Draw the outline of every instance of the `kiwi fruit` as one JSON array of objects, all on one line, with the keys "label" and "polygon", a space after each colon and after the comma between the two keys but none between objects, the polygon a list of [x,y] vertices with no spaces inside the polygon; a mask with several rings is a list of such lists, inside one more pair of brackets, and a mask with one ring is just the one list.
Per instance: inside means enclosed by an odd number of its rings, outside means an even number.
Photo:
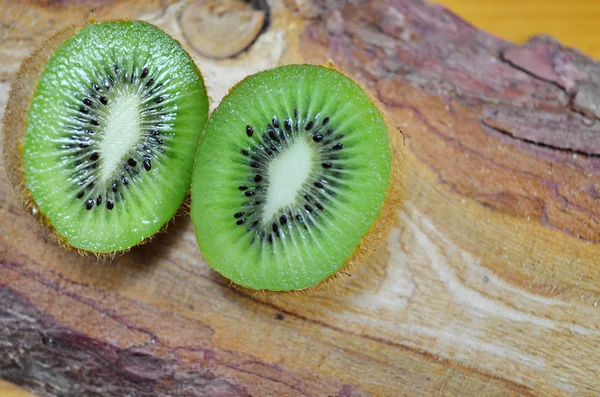
[{"label": "kiwi fruit", "polygon": [[377,103],[354,81],[330,65],[289,65],[258,73],[243,80],[230,91],[211,115],[200,143],[191,187],[191,214],[199,247],[209,265],[237,285],[254,290],[285,291],[305,289],[323,284],[351,264],[360,262],[382,242],[404,192],[404,144],[399,132],[384,117]]},{"label": "kiwi fruit", "polygon": [[198,142],[208,116],[208,99],[202,76],[188,54],[178,42],[153,25],[139,21],[116,20],[88,23],[63,29],[41,44],[23,63],[12,84],[3,124],[3,153],[9,178],[19,199],[58,240],[67,246],[94,253],[114,253],[135,246],[160,230],[174,215],[184,200],[189,189]]}]

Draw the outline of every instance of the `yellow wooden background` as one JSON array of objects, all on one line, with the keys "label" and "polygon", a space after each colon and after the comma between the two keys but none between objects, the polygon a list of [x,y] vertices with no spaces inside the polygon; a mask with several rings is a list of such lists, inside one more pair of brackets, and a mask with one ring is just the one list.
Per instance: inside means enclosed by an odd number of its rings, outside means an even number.
[{"label": "yellow wooden background", "polygon": [[520,43],[524,42],[532,35],[542,33],[549,34],[558,39],[563,43],[577,48],[600,60],[600,0],[433,0],[438,3],[443,4],[468,21],[478,27],[505,39]]},{"label": "yellow wooden background", "polygon": [[[600,0],[436,0],[437,3],[443,4],[476,26],[503,38],[519,43],[525,42],[531,35],[542,33],[550,34],[565,44],[578,48],[582,51],[600,60]],[[0,380],[0,397],[31,397],[31,394],[7,382]]]}]

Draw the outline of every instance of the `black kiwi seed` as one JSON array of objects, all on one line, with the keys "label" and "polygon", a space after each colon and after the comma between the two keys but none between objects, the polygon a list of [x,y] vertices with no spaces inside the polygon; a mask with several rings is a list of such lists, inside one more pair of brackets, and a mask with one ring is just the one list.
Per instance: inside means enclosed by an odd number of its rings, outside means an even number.
[{"label": "black kiwi seed", "polygon": [[145,171],[150,171],[151,169],[151,160],[149,158],[145,158],[143,163]]},{"label": "black kiwi seed", "polygon": [[88,199],[86,203],[85,207],[87,210],[91,210],[93,207],[95,203],[94,200],[90,199]]},{"label": "black kiwi seed", "polygon": [[246,133],[248,137],[252,137],[254,132],[254,128],[252,126],[248,125],[246,127]]},{"label": "black kiwi seed", "polygon": [[246,222],[246,218],[240,218],[242,219],[238,219],[236,222],[237,225],[241,225],[245,223]]},{"label": "black kiwi seed", "polygon": [[262,181],[262,176],[258,174],[256,175],[255,176],[253,180],[255,180],[253,181],[257,183]]},{"label": "black kiwi seed", "polygon": [[102,203],[102,196],[99,195],[96,200],[96,204],[99,205]]},{"label": "black kiwi seed", "polygon": [[313,208],[309,205],[307,203],[304,207],[310,214],[313,210]]},{"label": "black kiwi seed", "polygon": [[316,204],[315,202],[315,206],[318,207],[316,208],[322,211],[324,208],[321,204],[317,202]]},{"label": "black kiwi seed", "polygon": [[310,121],[306,124],[305,129],[307,131],[309,131],[314,125],[314,121]]},{"label": "black kiwi seed", "polygon": [[121,180],[124,185],[128,185],[129,182],[127,177],[123,176],[122,175],[122,180]]},{"label": "black kiwi seed", "polygon": [[323,138],[323,136],[319,133],[315,133],[317,134],[313,135],[313,140],[316,142],[320,142]]},{"label": "black kiwi seed", "polygon": [[249,197],[254,195],[254,191],[252,191],[246,190],[244,194]]},{"label": "black kiwi seed", "polygon": [[284,122],[284,126],[285,130],[289,131],[287,132],[291,131],[292,125],[291,126],[291,121],[289,119],[285,119]]},{"label": "black kiwi seed", "polygon": [[93,119],[89,121],[91,122],[90,123],[95,126],[99,126],[99,122],[97,120]]},{"label": "black kiwi seed", "polygon": [[282,225],[286,224],[288,219],[288,216],[284,214],[284,215],[281,216],[279,220]]},{"label": "black kiwi seed", "polygon": [[268,131],[269,137],[274,140],[277,140],[278,138],[277,134],[276,134],[275,130],[273,130],[269,125]]},{"label": "black kiwi seed", "polygon": [[101,96],[99,99],[99,100],[103,105],[107,105],[108,101],[106,97],[105,96]]},{"label": "black kiwi seed", "polygon": [[92,101],[88,98],[84,98],[83,101],[84,104],[88,106],[91,106],[92,105]]},{"label": "black kiwi seed", "polygon": [[156,136],[160,135],[160,131],[156,130],[151,130],[150,133],[151,135]]},{"label": "black kiwi seed", "polygon": [[329,121],[329,117],[325,117],[322,123],[323,126],[327,125]]},{"label": "black kiwi seed", "polygon": [[323,188],[324,186],[321,182],[317,181],[315,183],[314,181],[314,186],[316,186],[318,188]]},{"label": "black kiwi seed", "polygon": [[241,154],[245,156],[249,156],[249,152],[247,150],[243,149],[240,151]]},{"label": "black kiwi seed", "polygon": [[240,212],[236,212],[234,215],[234,219],[235,218],[237,219],[242,217],[245,213],[241,211]]},{"label": "black kiwi seed", "polygon": [[328,162],[323,163],[321,164],[323,168],[324,168],[328,169],[332,167],[332,164]]},{"label": "black kiwi seed", "polygon": [[98,152],[93,152],[90,156],[90,160],[93,161],[94,161],[98,160],[99,156]]},{"label": "black kiwi seed", "polygon": [[304,219],[303,219],[302,215],[298,214],[296,215],[296,219],[299,223],[303,223]]},{"label": "black kiwi seed", "polygon": [[273,127],[277,129],[278,127],[279,129],[279,123],[277,118],[275,117],[272,119]]},{"label": "black kiwi seed", "polygon": [[98,84],[94,83],[92,86],[95,91],[99,91],[100,90],[100,86]]},{"label": "black kiwi seed", "polygon": [[131,158],[130,157],[127,161],[127,164],[132,167],[135,167],[137,165],[137,161],[135,159]]},{"label": "black kiwi seed", "polygon": [[150,87],[154,82],[154,79],[150,78],[145,85],[146,87]]},{"label": "black kiwi seed", "polygon": [[157,98],[153,101],[158,104],[159,103],[160,103],[165,99],[161,96]]},{"label": "black kiwi seed", "polygon": [[244,185],[240,185],[239,187],[238,185],[238,189],[242,191],[244,191],[248,189],[248,187]]},{"label": "black kiwi seed", "polygon": [[343,144],[342,143],[338,143],[332,147],[332,150],[341,150],[343,148]]},{"label": "black kiwi seed", "polygon": [[277,223],[275,222],[272,223],[272,228],[274,232],[278,235],[279,235],[279,227]]},{"label": "black kiwi seed", "polygon": [[77,196],[77,198],[81,198],[83,197],[85,193],[84,191],[80,191]]},{"label": "black kiwi seed", "polygon": [[79,110],[81,113],[88,114],[89,112],[89,110],[88,109],[84,107],[80,107]]},{"label": "black kiwi seed", "polygon": [[145,66],[142,70],[142,72],[140,76],[142,79],[146,77],[148,74],[148,68],[146,67]]},{"label": "black kiwi seed", "polygon": [[250,166],[254,168],[258,168],[260,167],[260,163],[256,161],[254,161],[250,163]]},{"label": "black kiwi seed", "polygon": [[112,210],[114,207],[114,201],[112,199],[108,199],[106,205],[106,206],[108,210]]},{"label": "black kiwi seed", "polygon": [[112,185],[112,191],[116,193],[117,191],[117,184],[115,181]]}]

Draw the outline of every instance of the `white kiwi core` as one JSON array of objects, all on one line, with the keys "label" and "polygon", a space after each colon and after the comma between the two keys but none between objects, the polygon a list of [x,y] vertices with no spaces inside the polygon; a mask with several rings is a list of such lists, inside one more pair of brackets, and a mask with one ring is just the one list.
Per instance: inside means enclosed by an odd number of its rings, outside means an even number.
[{"label": "white kiwi core", "polygon": [[106,181],[112,178],[115,171],[122,168],[122,162],[124,157],[139,140],[142,136],[142,132],[140,126],[140,104],[139,95],[134,93],[125,92],[113,99],[109,105],[104,132],[103,138],[100,143],[100,153],[103,163],[100,169],[102,181]]},{"label": "white kiwi core", "polygon": [[263,222],[268,222],[285,207],[294,203],[297,195],[301,190],[302,186],[307,180],[312,170],[313,156],[313,151],[306,140],[299,139],[277,158],[270,162],[268,170],[269,185],[267,190],[266,201],[263,214]]}]

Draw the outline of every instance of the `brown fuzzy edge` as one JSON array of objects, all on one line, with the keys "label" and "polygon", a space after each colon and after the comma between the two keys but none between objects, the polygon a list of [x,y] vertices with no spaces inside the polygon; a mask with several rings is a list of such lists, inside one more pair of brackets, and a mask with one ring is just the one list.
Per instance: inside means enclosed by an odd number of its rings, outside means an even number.
[{"label": "brown fuzzy edge", "polygon": [[[308,295],[318,292],[337,288],[360,266],[381,246],[389,234],[391,228],[396,223],[398,218],[397,211],[401,206],[405,198],[407,182],[407,166],[406,145],[404,133],[398,128],[389,116],[380,102],[371,92],[353,78],[336,67],[334,63],[330,61],[322,65],[305,64],[307,65],[320,66],[340,73],[358,85],[367,95],[383,117],[387,126],[391,153],[390,179],[386,197],[378,217],[373,223],[344,265],[333,274],[316,285],[296,290],[284,291],[254,290],[237,284],[229,279],[231,287],[249,295],[254,295],[260,292],[267,296],[290,295]],[[248,76],[228,91],[230,92],[250,76]]]},{"label": "brown fuzzy edge", "polygon": [[[126,18],[98,20],[91,16],[87,22],[80,24],[74,24],[60,29],[47,39],[39,43],[32,53],[22,62],[18,71],[12,80],[6,108],[2,123],[2,133],[0,137],[0,151],[7,176],[15,196],[27,213],[33,217],[51,239],[66,250],[76,249],[81,255],[91,255],[102,261],[111,261],[118,255],[128,252],[132,247],[118,251],[102,253],[84,250],[70,245],[64,236],[59,233],[40,210],[26,184],[23,157],[23,147],[27,126],[28,115],[39,79],[46,65],[53,55],[55,50],[89,24],[108,22],[133,22]],[[165,232],[169,224],[178,216],[189,213],[189,190],[183,203],[170,220],[164,224],[158,232],[142,240],[136,247],[148,243],[157,234]],[[192,61],[205,87],[203,75],[196,64]],[[167,35],[177,42],[189,55],[189,51],[177,40],[163,31]]]}]

